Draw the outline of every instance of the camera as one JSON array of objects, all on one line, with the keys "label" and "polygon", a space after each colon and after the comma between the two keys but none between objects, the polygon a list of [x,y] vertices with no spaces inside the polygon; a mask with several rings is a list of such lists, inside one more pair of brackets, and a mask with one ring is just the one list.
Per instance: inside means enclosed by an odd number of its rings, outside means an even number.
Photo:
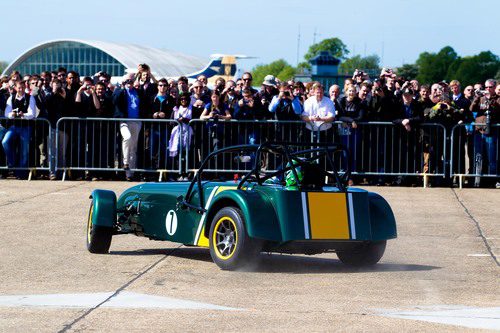
[{"label": "camera", "polygon": [[13,116],[15,118],[19,118],[20,116],[19,114],[20,112],[18,108],[12,110]]},{"label": "camera", "polygon": [[219,122],[220,116],[219,112],[215,110],[211,112],[214,114],[212,114],[212,118],[211,118],[214,123],[217,124]]},{"label": "camera", "polygon": [[486,91],[484,91],[486,90],[476,89],[474,93],[475,93],[475,96],[480,97],[484,96],[486,93]]},{"label": "camera", "polygon": [[291,96],[289,91],[284,91],[283,94],[285,97],[290,97]]},{"label": "camera", "polygon": [[365,74],[363,71],[357,70],[356,70],[353,75],[353,77],[363,77]]}]

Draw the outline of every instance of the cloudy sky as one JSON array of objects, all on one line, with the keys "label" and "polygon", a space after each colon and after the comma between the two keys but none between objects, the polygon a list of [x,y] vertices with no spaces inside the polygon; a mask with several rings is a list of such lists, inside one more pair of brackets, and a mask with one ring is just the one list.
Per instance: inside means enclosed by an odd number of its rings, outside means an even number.
[{"label": "cloudy sky", "polygon": [[[340,1],[326,0],[307,1],[301,0],[274,1],[266,0],[239,1],[235,0],[189,1],[144,1],[87,0],[83,1],[23,0],[23,1],[2,1],[1,37],[0,60],[11,61],[31,47],[44,41],[63,38],[87,39],[129,43],[176,50],[184,53],[206,57],[213,53],[244,54],[258,57],[241,63],[242,67],[250,68],[259,63],[267,63],[282,57],[294,66],[297,62],[297,48],[300,60],[313,41],[337,36],[347,45],[352,54],[379,55],[384,66],[394,67],[406,63],[414,62],[422,51],[435,52],[446,45],[450,45],[462,56],[471,55],[487,49],[500,55],[498,20],[500,9],[500,0],[461,1],[439,0],[400,1],[377,0]],[[297,40],[300,26],[300,44]]]}]

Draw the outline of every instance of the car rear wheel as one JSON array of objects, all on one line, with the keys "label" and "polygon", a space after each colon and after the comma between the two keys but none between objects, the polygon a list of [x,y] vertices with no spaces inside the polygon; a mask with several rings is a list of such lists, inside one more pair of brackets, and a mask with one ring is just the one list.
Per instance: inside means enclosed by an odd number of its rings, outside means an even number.
[{"label": "car rear wheel", "polygon": [[233,270],[247,266],[255,262],[262,248],[261,244],[258,240],[250,238],[246,231],[244,223],[244,218],[240,210],[234,207],[225,207],[218,212],[214,217],[211,223],[209,237],[210,253],[213,260],[222,270]]},{"label": "car rear wheel", "polygon": [[347,265],[352,266],[367,266],[374,265],[379,262],[383,255],[385,251],[387,241],[385,239],[384,241],[370,242],[359,248],[354,250],[337,252],[337,255],[341,262]]},{"label": "car rear wheel", "polygon": [[113,233],[113,228],[108,227],[98,226],[93,223],[94,215],[94,203],[92,202],[90,206],[87,227],[87,235],[86,239],[87,247],[88,251],[92,253],[103,254],[108,253],[109,251]]}]

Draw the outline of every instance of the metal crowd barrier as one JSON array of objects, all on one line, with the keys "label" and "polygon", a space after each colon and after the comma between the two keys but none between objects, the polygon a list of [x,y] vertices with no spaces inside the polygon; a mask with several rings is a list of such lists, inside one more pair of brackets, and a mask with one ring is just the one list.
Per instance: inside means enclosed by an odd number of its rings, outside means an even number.
[{"label": "metal crowd barrier", "polygon": [[23,178],[27,175],[29,181],[33,175],[37,170],[49,170],[50,164],[50,157],[49,144],[52,140],[49,121],[41,118],[28,120],[0,118],[0,154],[0,170],[13,170]]},{"label": "metal crowd barrier", "polygon": [[[63,171],[63,181],[68,171],[82,172],[87,171],[95,176],[105,172],[115,172],[124,171],[124,149],[129,150],[128,164],[131,172],[159,172],[159,180],[161,181],[166,173],[181,173],[183,153],[183,144],[174,140],[175,148],[168,146],[173,134],[182,137],[184,132],[178,121],[169,119],[134,119],[112,118],[79,118],[65,117],[58,120],[57,125],[56,148],[56,170]],[[123,143],[126,139],[127,146]]]},{"label": "metal crowd barrier", "polygon": [[[432,123],[422,123],[407,132],[404,127],[388,122],[360,122],[356,130],[341,122],[334,122],[329,130],[324,130],[326,125],[320,126],[318,131],[308,130],[304,121],[237,121],[192,120],[183,126],[176,120],[103,118],[61,118],[53,129],[47,119],[22,120],[0,118],[0,139],[12,148],[9,162],[2,146],[0,146],[0,171],[9,170],[29,172],[29,179],[36,170],[63,171],[63,180],[69,170],[79,172],[88,171],[92,173],[123,171],[122,130],[125,123],[130,127],[138,124],[136,165],[130,170],[136,172],[158,172],[161,181],[167,173],[182,174],[186,172],[196,172],[202,160],[215,149],[238,144],[257,144],[264,141],[317,142],[322,141],[343,143],[350,151],[351,161],[336,160],[337,168],[342,171],[349,162],[353,174],[361,176],[423,176],[425,187],[428,176],[445,177],[458,177],[461,187],[465,177],[475,178],[476,184],[483,178],[500,177],[498,162],[500,155],[500,124],[491,125],[489,134],[480,133],[476,127],[483,124],[457,124],[451,131],[451,141],[447,139],[447,131],[443,125]],[[218,174],[247,172],[251,169],[254,157],[236,153],[224,155],[210,164],[205,171]],[[283,163],[264,156],[262,171],[274,171]],[[22,135],[30,137],[26,146],[21,145]],[[27,159],[21,160],[22,147],[28,151]]]},{"label": "metal crowd barrier", "polygon": [[471,124],[460,124],[453,127],[451,131],[451,140],[450,169],[450,177],[458,177],[459,186],[462,188],[465,178],[474,178],[474,186],[480,186],[481,178],[500,178],[500,169],[498,163],[500,155],[500,124],[490,124],[488,129],[484,123],[473,123]]},{"label": "metal crowd barrier", "polygon": [[356,130],[346,123],[337,121],[333,123],[331,129],[325,130],[326,124],[320,125],[317,136],[318,140],[322,141],[342,143],[349,151],[350,161],[346,161],[342,158],[336,160],[338,170],[344,170],[349,163],[353,175],[366,176],[421,176],[424,180],[424,186],[427,186],[428,176],[445,177],[446,173],[446,164],[448,151],[446,143],[446,129],[443,125],[434,123],[422,123],[412,128],[408,132],[403,126],[387,122],[358,122]]},{"label": "metal crowd barrier", "polygon": [[[227,147],[232,145],[249,144],[258,144],[266,141],[313,142],[313,133],[305,128],[305,122],[301,121],[286,121],[266,120],[262,121],[242,120],[203,120],[198,119],[188,122],[194,133],[192,143],[187,149],[186,172],[196,172],[204,158],[214,151],[223,147]],[[210,161],[204,172],[211,173],[241,173],[251,171],[254,160],[254,156],[250,156],[233,152],[223,154]],[[281,162],[274,159],[270,159],[270,156],[263,156],[262,167],[263,171],[275,171],[280,166]]]},{"label": "metal crowd barrier", "polygon": [[[341,158],[335,158],[338,170],[345,170],[349,162],[353,175],[368,176],[423,176],[425,187],[429,176],[442,177],[446,175],[448,148],[446,142],[446,130],[443,125],[432,123],[422,123],[408,131],[402,126],[387,122],[359,122],[356,130],[341,122],[321,125],[316,132],[306,128],[306,123],[301,121],[217,121],[191,120],[190,125],[194,132],[193,141],[188,150],[186,170],[194,173],[203,159],[210,153],[219,148],[237,144],[261,143],[263,140],[301,142],[338,142],[344,144],[350,152],[351,161],[346,161]],[[253,161],[253,156],[241,156],[235,153],[229,153],[211,162],[205,171],[215,173],[236,173],[250,171]],[[262,167],[264,171],[273,171],[280,166],[281,162],[264,157]],[[332,127],[325,131],[325,126]],[[323,163],[327,163],[326,158]]]}]

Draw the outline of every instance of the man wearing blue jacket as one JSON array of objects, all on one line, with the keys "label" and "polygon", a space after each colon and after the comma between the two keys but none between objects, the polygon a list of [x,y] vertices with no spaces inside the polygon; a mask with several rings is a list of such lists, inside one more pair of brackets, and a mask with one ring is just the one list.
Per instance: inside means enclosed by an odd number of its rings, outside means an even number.
[{"label": "man wearing blue jacket", "polygon": [[115,117],[128,120],[120,122],[120,131],[122,139],[123,168],[124,168],[127,181],[132,181],[133,175],[133,171],[132,170],[137,168],[137,146],[142,124],[140,121],[132,121],[135,119],[139,119],[144,118],[141,102],[141,91],[134,87],[134,74],[128,74],[124,76],[123,88],[117,88],[113,95],[113,99],[115,107]]}]

